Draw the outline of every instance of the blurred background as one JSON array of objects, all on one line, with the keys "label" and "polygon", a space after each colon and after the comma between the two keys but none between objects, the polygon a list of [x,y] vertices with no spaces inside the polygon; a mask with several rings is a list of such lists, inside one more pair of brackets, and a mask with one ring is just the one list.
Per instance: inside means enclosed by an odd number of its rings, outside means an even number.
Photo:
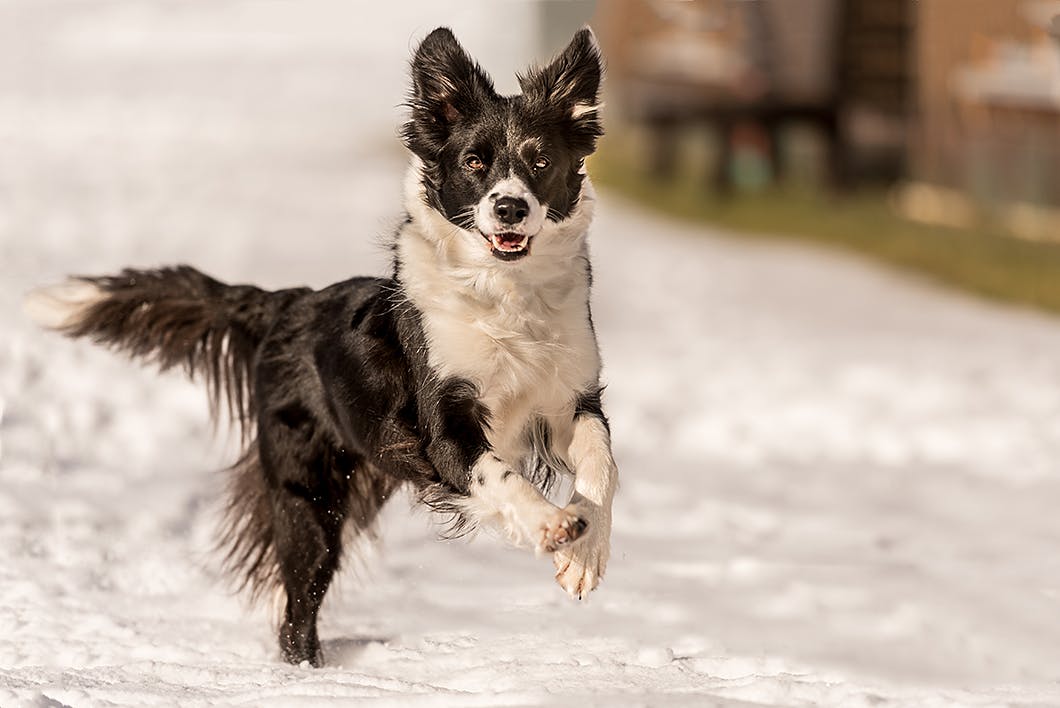
[{"label": "blurred background", "polygon": [[603,179],[671,211],[747,230],[792,232],[877,256],[983,293],[1060,310],[1060,28],[1060,2],[1039,0],[695,0],[687,2],[618,0],[596,7],[597,24],[609,58],[610,117],[616,125],[601,167]]},{"label": "blurred background", "polygon": [[[1055,518],[1060,495],[1060,50],[1056,0],[419,0],[387,3],[340,0],[0,0],[0,705],[347,705],[352,698],[405,705],[629,705],[1060,705],[1060,527]],[[605,364],[606,399],[621,476],[608,578],[587,604],[572,604],[553,582],[551,563],[482,536],[468,543],[437,543],[429,517],[399,498],[386,509],[378,551],[346,571],[326,603],[321,629],[328,666],[318,672],[280,664],[266,608],[249,608],[231,593],[210,550],[234,442],[211,432],[202,386],[37,329],[20,311],[24,292],[68,275],[187,262],[227,282],[320,287],[356,275],[389,272],[388,239],[401,219],[405,152],[398,140],[411,51],[436,26],[449,25],[505,93],[517,90],[516,73],[555,54],[586,21],[595,28],[608,63],[604,113],[607,133],[588,166],[600,196],[590,240],[594,266],[593,314]]]}]

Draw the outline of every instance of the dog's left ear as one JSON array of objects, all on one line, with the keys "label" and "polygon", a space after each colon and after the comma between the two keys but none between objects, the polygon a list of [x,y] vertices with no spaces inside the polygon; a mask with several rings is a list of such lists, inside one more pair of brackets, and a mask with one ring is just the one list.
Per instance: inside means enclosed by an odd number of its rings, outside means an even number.
[{"label": "dog's left ear", "polygon": [[603,62],[599,47],[591,30],[587,27],[578,31],[564,51],[551,63],[543,68],[533,68],[525,75],[519,76],[519,83],[529,103],[560,110],[572,123],[572,129],[589,141],[586,154],[594,149],[596,140],[603,132],[598,113],[599,106],[598,101],[603,72]]}]

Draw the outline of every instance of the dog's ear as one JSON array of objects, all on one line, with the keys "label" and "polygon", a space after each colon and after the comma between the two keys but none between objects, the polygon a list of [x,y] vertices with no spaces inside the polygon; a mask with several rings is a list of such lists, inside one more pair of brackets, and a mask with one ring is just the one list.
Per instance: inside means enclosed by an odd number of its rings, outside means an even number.
[{"label": "dog's ear", "polygon": [[438,152],[448,137],[453,125],[479,111],[490,98],[496,96],[492,80],[460,45],[449,28],[441,27],[431,32],[419,45],[411,64],[412,83],[410,100],[411,116],[403,130],[405,141],[409,148],[426,159]]},{"label": "dog's ear", "polygon": [[560,111],[565,119],[570,120],[572,133],[587,141],[583,151],[588,155],[595,147],[595,141],[603,132],[598,114],[600,89],[603,73],[603,60],[596,40],[591,30],[587,27],[577,32],[568,46],[557,58],[544,68],[531,68],[526,75],[519,76],[520,85],[529,104]]}]

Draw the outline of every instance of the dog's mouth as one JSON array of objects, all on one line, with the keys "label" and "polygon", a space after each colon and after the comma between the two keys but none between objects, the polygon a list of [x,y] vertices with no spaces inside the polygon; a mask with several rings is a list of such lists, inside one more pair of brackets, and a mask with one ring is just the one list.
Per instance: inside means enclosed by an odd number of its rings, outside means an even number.
[{"label": "dog's mouth", "polygon": [[512,261],[517,260],[529,254],[532,235],[507,232],[489,235],[483,234],[489,245],[492,255],[503,261]]}]

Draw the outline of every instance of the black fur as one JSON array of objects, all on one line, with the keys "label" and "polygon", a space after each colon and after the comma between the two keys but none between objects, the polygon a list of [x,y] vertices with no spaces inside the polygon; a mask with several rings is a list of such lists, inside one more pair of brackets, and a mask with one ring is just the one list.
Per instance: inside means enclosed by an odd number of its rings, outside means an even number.
[{"label": "black fur", "polygon": [[[306,288],[268,292],[250,285],[227,286],[187,266],[154,270],[127,270],[115,277],[82,278],[100,288],[101,296],[78,311],[65,333],[89,338],[166,368],[182,365],[192,377],[205,379],[215,415],[225,406],[242,431],[246,451],[232,469],[222,544],[225,566],[255,598],[280,585],[287,596],[279,639],[285,660],[319,665],[322,660],[316,626],[319,607],[341,559],[347,532],[370,535],[381,508],[401,485],[411,484],[421,501],[449,518],[449,536],[468,531],[471,521],[462,514],[473,463],[488,450],[489,415],[473,382],[455,378],[439,378],[428,363],[428,345],[418,312],[403,293],[401,263],[396,259],[392,278],[355,278],[315,292]],[[594,111],[574,118],[573,105],[595,103],[600,81],[599,58],[589,32],[582,31],[557,61],[520,79],[526,96],[498,98],[490,81],[444,28],[424,39],[413,62],[412,119],[403,131],[407,146],[424,161],[429,201],[454,221],[480,184],[472,176],[454,171],[457,157],[472,146],[491,160],[490,174],[511,168],[532,181],[562,220],[575,203],[582,177],[577,170],[601,131]],[[563,463],[550,455],[549,427],[539,420],[527,432],[536,454],[525,473],[545,488]],[[535,137],[549,153],[556,172],[532,175],[525,155],[508,151],[511,138]],[[602,416],[597,389],[579,398],[578,411]]]},{"label": "black fur", "polygon": [[65,331],[71,337],[88,337],[94,341],[158,364],[162,370],[181,365],[191,377],[202,376],[208,389],[212,415],[217,419],[223,405],[245,439],[253,423],[254,411],[249,399],[250,378],[255,348],[282,309],[307,289],[295,289],[266,294],[259,288],[247,285],[226,285],[187,266],[146,271],[126,270],[116,276],[75,278],[95,285],[108,295]]},{"label": "black fur", "polygon": [[603,386],[596,386],[582,393],[576,398],[575,405],[575,418],[585,415],[597,417],[601,420],[605,427],[610,433],[610,424],[603,410],[602,401]]},{"label": "black fur", "polygon": [[304,289],[269,292],[246,286],[226,286],[186,266],[159,270],[127,270],[115,278],[85,278],[107,294],[85,311],[66,334],[86,337],[167,367],[181,363],[193,377],[204,377],[218,400],[227,396],[234,414],[257,434],[233,469],[225,531],[226,565],[256,597],[280,583],[288,597],[279,641],[287,661],[320,663],[315,617],[342,554],[344,529],[369,533],[380,509],[401,483],[412,482],[423,502],[451,516],[450,532],[457,533],[469,527],[458,502],[468,491],[471,464],[486,450],[487,413],[470,382],[453,378],[438,380],[426,362],[426,346],[417,311],[403,299],[396,279],[356,278],[316,292]]}]

